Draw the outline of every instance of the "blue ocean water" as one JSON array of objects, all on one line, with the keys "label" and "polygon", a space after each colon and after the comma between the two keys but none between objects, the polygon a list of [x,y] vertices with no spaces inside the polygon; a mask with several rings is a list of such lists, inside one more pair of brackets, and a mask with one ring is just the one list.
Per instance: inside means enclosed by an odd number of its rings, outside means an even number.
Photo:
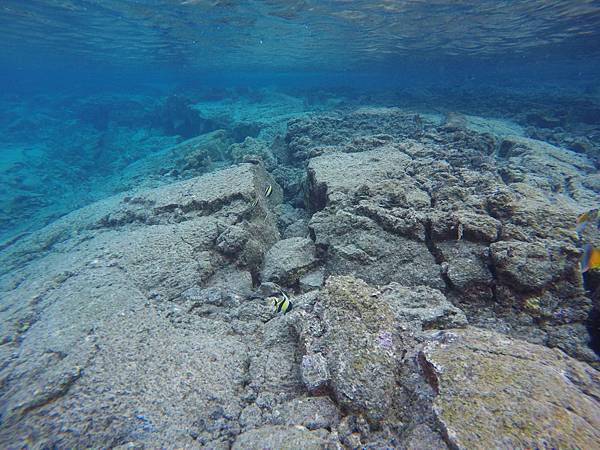
[{"label": "blue ocean water", "polygon": [[0,449],[143,448],[596,448],[600,438],[600,21],[600,0],[0,0]]},{"label": "blue ocean water", "polygon": [[135,165],[187,139],[224,128],[231,142],[239,142],[247,136],[270,135],[291,116],[367,104],[403,107],[427,114],[452,110],[488,117],[505,118],[527,127],[528,115],[564,116],[559,127],[584,136],[596,152],[600,141],[600,2],[589,0],[471,1],[417,0],[397,1],[271,0],[267,1],[203,0],[29,0],[3,0],[0,6],[0,205],[0,242],[31,231],[87,203],[139,185],[161,183],[158,178],[136,172]]}]

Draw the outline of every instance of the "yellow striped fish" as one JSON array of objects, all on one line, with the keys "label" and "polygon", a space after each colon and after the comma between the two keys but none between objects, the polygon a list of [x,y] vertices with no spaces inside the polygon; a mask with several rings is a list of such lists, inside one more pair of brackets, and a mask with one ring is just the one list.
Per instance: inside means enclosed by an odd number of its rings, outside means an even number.
[{"label": "yellow striped fish", "polygon": [[293,306],[287,295],[281,290],[282,297],[280,298],[275,297],[271,297],[272,302],[272,306],[273,306],[276,312],[280,312],[285,315],[287,312],[291,311]]},{"label": "yellow striped fish", "polygon": [[[272,185],[268,185],[265,189],[264,193],[265,197],[269,197],[272,193]],[[258,205],[259,201],[259,197],[258,194],[254,202],[252,203],[251,208],[252,209],[253,209]]]}]

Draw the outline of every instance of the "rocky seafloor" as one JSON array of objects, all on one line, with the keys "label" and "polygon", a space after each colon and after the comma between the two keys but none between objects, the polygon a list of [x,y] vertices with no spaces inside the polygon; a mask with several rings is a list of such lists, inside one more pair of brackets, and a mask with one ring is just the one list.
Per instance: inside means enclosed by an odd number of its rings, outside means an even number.
[{"label": "rocky seafloor", "polygon": [[[450,113],[441,118],[389,107],[359,107],[298,116],[273,131],[214,146],[224,133],[217,130],[178,144],[130,169],[140,178],[167,177],[169,181],[120,193],[73,211],[41,229],[4,242],[1,255],[0,442],[4,448],[80,448],[351,449],[596,448],[600,439],[599,274],[580,274],[583,241],[600,246],[600,234],[590,226],[581,239],[574,230],[577,215],[599,204],[600,192],[597,145],[590,138],[583,149],[565,128],[542,141],[511,122]],[[289,295],[294,308],[285,315],[276,313],[268,298],[281,289]],[[199,175],[215,152],[224,152],[234,164]]]}]

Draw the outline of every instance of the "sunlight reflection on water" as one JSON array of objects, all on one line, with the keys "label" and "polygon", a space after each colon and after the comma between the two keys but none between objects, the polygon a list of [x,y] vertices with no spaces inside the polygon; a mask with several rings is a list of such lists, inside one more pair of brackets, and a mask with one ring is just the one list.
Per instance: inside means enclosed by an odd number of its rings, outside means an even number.
[{"label": "sunlight reflection on water", "polygon": [[368,0],[253,0],[247,1],[225,0],[91,0],[87,1],[65,0],[4,0],[0,10],[0,34],[5,52],[19,53],[30,47],[50,53],[81,56],[95,60],[118,60],[119,64],[140,62],[173,63],[204,67],[232,67],[245,65],[251,60],[255,65],[271,67],[316,66],[362,65],[410,56],[493,56],[506,53],[515,54],[554,49],[558,45],[570,45],[570,52],[589,54],[599,52],[594,42],[600,42],[600,2],[593,0],[531,0],[525,1],[457,0],[386,0],[375,2]]}]

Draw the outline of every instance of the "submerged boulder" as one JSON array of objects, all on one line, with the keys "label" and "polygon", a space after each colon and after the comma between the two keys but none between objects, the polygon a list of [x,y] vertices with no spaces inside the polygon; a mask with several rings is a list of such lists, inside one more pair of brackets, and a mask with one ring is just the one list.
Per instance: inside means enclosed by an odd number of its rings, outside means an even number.
[{"label": "submerged boulder", "polygon": [[[407,286],[426,285],[443,291],[452,302],[464,309],[471,323],[563,349],[573,356],[596,364],[599,358],[590,347],[591,338],[584,328],[592,318],[592,305],[580,272],[581,245],[574,230],[576,217],[583,209],[596,206],[598,195],[587,181],[593,177],[595,169],[587,156],[521,136],[505,135],[494,159],[495,140],[488,142],[487,135],[469,130],[425,125],[422,134],[398,143],[391,132],[387,138],[362,139],[359,144],[334,133],[331,141],[321,143],[320,151],[311,150],[307,170],[307,207],[314,212],[309,222],[309,231],[325,270],[325,276],[350,274],[377,286],[395,282]],[[318,135],[318,129],[326,124],[302,122],[311,143]],[[339,123],[353,123],[358,130],[363,126],[363,113],[344,117]],[[386,113],[378,109],[378,119]]]},{"label": "submerged boulder", "polygon": [[441,292],[425,286],[410,288],[394,283],[377,289],[358,279],[347,276],[329,277],[323,289],[314,299],[314,304],[310,307],[300,301],[295,313],[294,324],[305,352],[301,364],[302,379],[310,392],[331,392],[339,406],[356,414],[362,414],[370,421],[376,422],[394,416],[393,410],[398,401],[398,365],[410,337],[417,335],[424,329],[466,326],[466,320],[462,311],[450,304]]},{"label": "submerged boulder", "polygon": [[[124,194],[79,209],[2,251],[2,270],[14,270],[0,279],[4,306],[0,314],[3,344],[0,348],[8,356],[0,369],[2,384],[0,442],[5,447],[25,445],[35,429],[34,441],[42,447],[111,447],[123,442],[141,442],[150,447],[162,447],[165,442],[190,445],[192,433],[205,443],[220,440],[226,443],[239,433],[240,395],[247,387],[252,352],[259,350],[253,334],[263,325],[264,312],[259,301],[252,301],[252,278],[248,264],[256,266],[279,236],[276,221],[266,201],[252,208],[255,197],[268,184],[275,184],[260,165],[245,164],[156,189]],[[281,352],[283,363],[293,366],[293,354]],[[17,272],[21,283],[13,283]]]},{"label": "submerged boulder", "polygon": [[296,283],[298,279],[315,267],[317,261],[314,244],[310,239],[297,237],[277,241],[269,250],[265,256],[264,266],[262,272],[262,280],[276,282],[283,285],[288,285]]},{"label": "submerged boulder", "polygon": [[367,417],[373,420],[382,420],[388,413],[392,404],[396,382],[395,372],[398,334],[394,322],[393,312],[386,304],[375,301],[371,295],[373,291],[363,282],[349,277],[333,277],[327,281],[323,295],[323,325],[325,329],[324,340],[327,344],[326,357],[331,374],[331,385],[337,402],[343,407],[353,411],[365,413]]},{"label": "submerged boulder", "polygon": [[325,262],[327,274],[334,275],[352,274],[374,284],[384,284],[394,281],[406,285],[426,285],[441,289],[445,286],[441,276],[440,269],[425,243],[389,232],[379,226],[374,220],[351,212],[330,207],[313,215],[308,227],[314,237],[317,248]]},{"label": "submerged boulder", "polygon": [[559,351],[513,339],[492,332],[469,328],[464,330],[453,330],[430,333],[430,341],[419,351],[419,359],[425,376],[435,391],[433,410],[448,443],[453,448],[463,449],[480,448],[594,448],[600,440],[600,373],[584,363],[578,362]]},{"label": "submerged boulder", "polygon": [[232,450],[257,450],[270,449],[293,450],[297,449],[320,450],[326,448],[328,441],[328,433],[324,430],[309,431],[307,428],[300,426],[266,426],[264,427],[248,431],[239,435],[233,444]]},{"label": "submerged boulder", "polygon": [[[358,153],[342,153],[338,152],[310,159],[307,169],[309,204],[314,211],[324,208],[330,200],[330,195],[336,192],[351,193],[364,184],[372,185],[380,181],[398,177],[409,165],[411,159],[407,155],[388,146],[380,149]],[[340,170],[341,166],[345,170]]]}]

